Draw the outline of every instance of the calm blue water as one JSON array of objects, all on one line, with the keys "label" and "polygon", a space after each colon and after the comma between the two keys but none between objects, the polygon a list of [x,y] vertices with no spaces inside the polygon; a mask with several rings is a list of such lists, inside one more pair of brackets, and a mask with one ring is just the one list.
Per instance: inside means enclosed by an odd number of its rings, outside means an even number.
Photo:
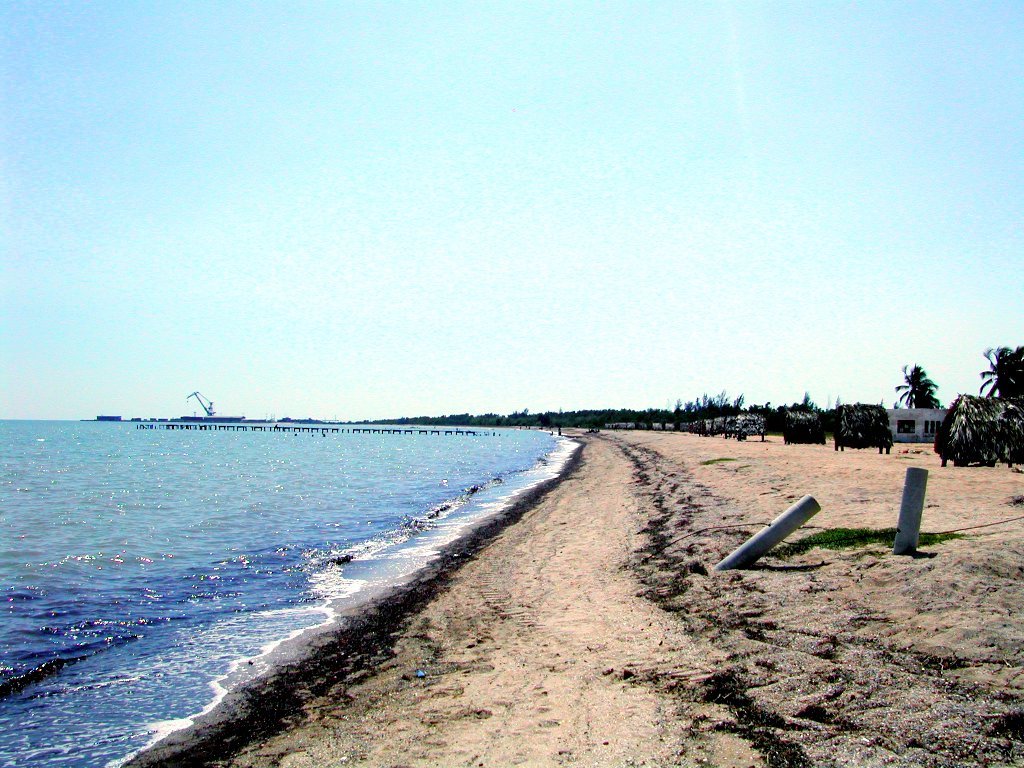
[{"label": "calm blue water", "polygon": [[0,422],[0,693],[0,766],[104,766],[137,750],[153,738],[155,724],[187,718],[211,703],[224,676],[238,663],[303,628],[321,624],[370,585],[389,582],[422,565],[439,547],[522,489],[551,474],[564,451],[547,432],[501,430],[488,437],[338,434],[323,436],[263,433],[138,430],[131,424],[51,422]]}]

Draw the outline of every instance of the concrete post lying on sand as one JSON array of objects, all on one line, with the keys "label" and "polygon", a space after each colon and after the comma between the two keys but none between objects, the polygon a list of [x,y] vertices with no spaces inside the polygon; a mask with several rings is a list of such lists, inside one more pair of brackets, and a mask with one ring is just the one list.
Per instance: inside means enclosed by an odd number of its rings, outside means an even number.
[{"label": "concrete post lying on sand", "polygon": [[812,496],[806,495],[780,515],[765,528],[752,537],[715,566],[714,570],[719,571],[744,568],[751,565],[772,548],[800,527],[822,508]]},{"label": "concrete post lying on sand", "polygon": [[919,541],[920,528],[926,490],[928,471],[922,468],[911,467],[907,468],[897,529],[893,549],[893,555],[911,555],[916,552]]}]

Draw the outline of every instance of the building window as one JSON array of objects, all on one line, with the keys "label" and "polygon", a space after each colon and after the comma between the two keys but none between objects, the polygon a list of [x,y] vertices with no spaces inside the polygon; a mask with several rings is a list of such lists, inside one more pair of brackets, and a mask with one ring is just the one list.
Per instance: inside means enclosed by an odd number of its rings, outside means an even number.
[{"label": "building window", "polygon": [[916,430],[916,420],[897,420],[897,434],[915,434]]},{"label": "building window", "polygon": [[924,423],[924,434],[931,435],[935,435],[938,431],[940,423],[939,421],[927,420]]}]

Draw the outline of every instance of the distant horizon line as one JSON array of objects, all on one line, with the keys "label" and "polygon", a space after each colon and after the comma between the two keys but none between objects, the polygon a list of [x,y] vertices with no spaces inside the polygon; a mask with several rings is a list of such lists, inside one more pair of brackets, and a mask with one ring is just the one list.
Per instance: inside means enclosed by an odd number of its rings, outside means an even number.
[{"label": "distant horizon line", "polygon": [[[34,421],[84,423],[155,423],[188,422],[228,423],[232,422],[261,423],[273,423],[376,424],[407,422],[424,419],[447,419],[463,416],[470,418],[494,417],[500,419],[538,419],[542,416],[549,416],[632,412],[638,414],[674,414],[676,409],[653,407],[642,408],[620,407],[565,409],[538,411],[526,409],[503,414],[494,411],[445,413],[447,414],[348,419],[307,417],[252,417],[239,416],[211,417],[205,416],[153,417],[125,417],[114,414],[103,414],[88,418],[50,417],[0,417],[0,422],[30,422]],[[738,410],[744,412],[752,408],[762,410],[771,405],[770,401],[764,404],[741,405]],[[811,404],[816,410],[827,412],[847,403],[837,402],[826,407]],[[880,404],[888,410],[907,410],[902,406],[896,404],[889,406],[882,403],[868,403],[872,405]],[[791,409],[801,404],[794,403],[786,405],[772,406],[770,410]],[[696,414],[692,411],[682,410],[681,415]],[[948,410],[948,405],[939,405],[938,409]]]}]

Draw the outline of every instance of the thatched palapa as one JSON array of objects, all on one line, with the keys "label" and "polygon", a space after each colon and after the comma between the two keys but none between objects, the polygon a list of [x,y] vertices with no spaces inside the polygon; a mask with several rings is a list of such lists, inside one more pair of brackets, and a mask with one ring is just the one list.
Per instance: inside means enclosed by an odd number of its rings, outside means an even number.
[{"label": "thatched palapa", "polygon": [[997,462],[1024,463],[1024,409],[1020,402],[998,398],[989,398],[966,395],[960,395],[951,405],[936,437],[935,450],[941,457],[943,467],[952,459],[954,466],[982,465],[994,467]]},{"label": "thatched palapa", "polygon": [[1004,410],[1000,417],[1000,429],[1003,452],[1000,459],[1011,466],[1015,464],[1024,464],[1024,400],[1004,400]]},{"label": "thatched palapa", "polygon": [[766,423],[764,417],[759,414],[740,414],[733,417],[727,418],[725,422],[725,438],[734,437],[738,440],[745,440],[748,436],[755,435],[760,435],[763,442],[766,434]]},{"label": "thatched palapa", "polygon": [[837,427],[835,433],[835,450],[843,450],[847,447],[858,449],[876,446],[881,454],[884,450],[887,454],[891,451],[893,440],[889,427],[887,412],[882,406],[859,404],[841,405],[837,407]]},{"label": "thatched palapa", "polygon": [[826,444],[825,432],[819,415],[814,412],[787,410],[783,434],[785,444]]},{"label": "thatched palapa", "polygon": [[723,416],[716,418],[699,420],[690,424],[688,428],[691,433],[703,436],[715,436],[721,434],[726,431],[726,420]]}]

